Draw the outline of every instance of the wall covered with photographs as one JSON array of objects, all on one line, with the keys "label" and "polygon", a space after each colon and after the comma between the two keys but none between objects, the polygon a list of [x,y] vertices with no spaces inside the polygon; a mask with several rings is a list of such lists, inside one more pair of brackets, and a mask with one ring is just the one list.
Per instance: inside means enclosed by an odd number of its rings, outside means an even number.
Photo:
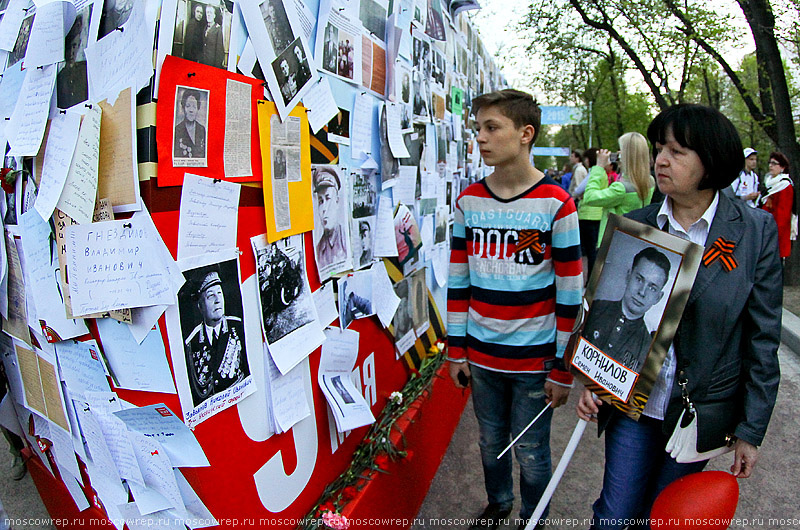
[{"label": "wall covered with photographs", "polygon": [[466,15],[478,2],[455,0],[251,0],[61,0],[35,5],[32,0],[0,1],[0,115],[0,144],[4,149],[0,214],[4,238],[0,248],[0,350],[9,391],[0,409],[0,423],[20,437],[63,484],[79,511],[94,505],[116,524],[146,518],[197,527],[238,518],[303,517],[349,464],[368,431],[443,338],[452,207],[461,190],[485,174],[468,117],[472,97],[504,86],[503,78]]}]

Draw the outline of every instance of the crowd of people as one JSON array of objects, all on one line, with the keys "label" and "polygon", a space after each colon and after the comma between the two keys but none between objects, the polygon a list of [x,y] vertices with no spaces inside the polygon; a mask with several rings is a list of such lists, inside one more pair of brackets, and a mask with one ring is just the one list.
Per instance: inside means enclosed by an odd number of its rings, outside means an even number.
[{"label": "crowd of people", "polygon": [[[573,152],[564,170],[552,178],[530,164],[530,150],[539,132],[541,113],[531,95],[510,88],[473,99],[478,147],[485,163],[495,171],[464,190],[456,200],[448,291],[448,369],[457,388],[471,386],[488,503],[470,530],[496,529],[510,513],[514,501],[511,454],[503,450],[512,442],[520,470],[520,528],[525,528],[551,476],[549,438],[552,410],[566,402],[574,379],[564,361],[570,339],[580,330],[584,272],[591,270],[606,220],[614,212],[706,249],[664,360],[659,362],[638,420],[583,389],[577,408],[578,418],[598,423],[598,432],[605,435],[605,458],[602,491],[593,506],[592,529],[649,528],[649,512],[658,494],[672,481],[703,469],[713,455],[732,450],[731,475],[742,480],[752,475],[776,399],[780,374],[777,354],[781,332],[782,260],[789,254],[794,194],[786,157],[776,151],[769,155],[769,173],[763,180],[754,175],[757,152],[744,148],[732,122],[715,108],[691,104],[673,105],[657,115],[644,135],[632,131],[618,138],[619,152],[593,148]],[[636,353],[645,349],[625,346],[621,341],[646,345],[654,335],[640,320],[645,312],[668,294],[669,260],[654,244],[622,262],[624,285],[614,300],[599,300],[596,317],[582,332],[597,335],[608,352]],[[698,443],[682,444],[679,456],[668,443],[694,417]],[[630,370],[642,370],[643,357],[619,355]],[[523,434],[523,428],[541,411],[541,417]],[[718,434],[706,449],[706,432]]]}]

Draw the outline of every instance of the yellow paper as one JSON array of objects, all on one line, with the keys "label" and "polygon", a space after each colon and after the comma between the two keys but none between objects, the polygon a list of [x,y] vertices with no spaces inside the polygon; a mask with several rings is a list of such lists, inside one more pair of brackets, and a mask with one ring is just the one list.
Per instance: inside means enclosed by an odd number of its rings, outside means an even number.
[{"label": "yellow paper", "polygon": [[129,206],[126,210],[130,211],[132,206],[138,204],[138,176],[134,174],[134,164],[131,89],[127,88],[120,93],[114,105],[110,105],[105,101],[100,102],[102,113],[100,132],[100,155],[98,169],[98,197],[109,197],[114,208]]},{"label": "yellow paper", "polygon": [[292,181],[292,176],[287,178],[288,196],[289,224],[288,228],[279,228],[275,213],[276,197],[280,202],[282,191],[279,187],[273,190],[273,174],[271,128],[271,118],[278,115],[274,103],[259,99],[258,110],[258,118],[263,178],[263,188],[266,217],[267,239],[269,243],[292,235],[299,234],[312,230],[314,224],[312,194],[309,134],[309,129],[306,109],[299,105],[292,110],[287,118],[291,117],[300,118],[300,171],[299,180]]},{"label": "yellow paper", "polygon": [[18,364],[24,387],[25,395],[28,407],[34,410],[65,430],[70,431],[69,423],[64,412],[63,398],[60,389],[60,384],[54,364],[49,362],[33,351],[18,345],[16,347]]}]

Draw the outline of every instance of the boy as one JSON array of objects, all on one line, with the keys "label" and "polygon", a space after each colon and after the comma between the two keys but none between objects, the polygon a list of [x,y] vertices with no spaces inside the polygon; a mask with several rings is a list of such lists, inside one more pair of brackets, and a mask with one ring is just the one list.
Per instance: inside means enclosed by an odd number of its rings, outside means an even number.
[{"label": "boy", "polygon": [[449,372],[457,387],[463,388],[471,382],[473,403],[480,430],[480,444],[488,505],[471,529],[494,529],[510,512],[514,501],[510,451],[499,461],[496,457],[547,403],[551,407],[516,444],[515,451],[521,469],[522,529],[536,506],[551,476],[549,440],[552,409],[566,402],[573,379],[563,366],[562,356],[580,306],[582,291],[582,272],[577,213],[569,193],[530,164],[530,150],[539,132],[541,112],[531,95],[517,90],[508,89],[479,96],[473,100],[480,152],[486,164],[495,168],[491,175],[467,188],[457,199],[453,235],[448,296]]}]

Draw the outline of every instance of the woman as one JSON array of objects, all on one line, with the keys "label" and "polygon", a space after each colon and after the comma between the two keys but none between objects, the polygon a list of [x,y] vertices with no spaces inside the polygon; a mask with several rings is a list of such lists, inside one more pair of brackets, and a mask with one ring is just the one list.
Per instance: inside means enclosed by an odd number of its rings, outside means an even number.
[{"label": "woman", "polygon": [[764,181],[768,191],[761,201],[761,207],[773,216],[778,228],[778,238],[780,250],[780,256],[783,260],[791,254],[791,242],[790,238],[792,213],[794,198],[794,192],[791,178],[787,173],[789,164],[788,160],[781,152],[771,152],[769,160],[769,174]]},{"label": "woman", "polygon": [[669,108],[658,115],[649,126],[647,137],[654,146],[656,182],[666,197],[664,201],[630,213],[628,217],[702,245],[708,251],[720,238],[732,243],[735,266],[726,269],[719,258],[699,268],[675,338],[638,422],[606,405],[598,406],[590,392],[584,389],[577,408],[578,416],[587,421],[597,421],[601,430],[605,430],[605,474],[600,498],[594,503],[593,529],[621,529],[625,520],[648,517],[654,499],[662,489],[677,478],[702,470],[707,462],[678,463],[664,449],[683,409],[679,382],[684,383],[690,399],[696,404],[719,402],[732,405],[736,413],[723,415],[735,437],[732,475],[744,479],[752,474],[777,394],[779,375],[777,351],[779,345],[781,300],[780,265],[775,224],[766,214],[720,192],[735,179],[743,163],[741,140],[732,123],[719,112],[706,106],[681,104]]},{"label": "woman", "polygon": [[200,105],[200,97],[198,92],[194,90],[188,89],[183,92],[181,99],[181,107],[184,118],[175,126],[174,145],[173,157],[177,159],[184,158],[206,158],[206,131],[204,126],[197,121]]},{"label": "woman", "polygon": [[195,3],[193,10],[193,17],[187,21],[184,42],[183,58],[200,63],[203,54],[204,38],[206,24],[204,24],[205,11],[202,3]]},{"label": "woman", "polygon": [[609,164],[610,154],[608,150],[603,149],[598,152],[597,164],[591,168],[582,202],[588,206],[603,207],[597,243],[597,247],[601,242],[609,214],[612,213],[622,215],[650,204],[654,188],[654,183],[649,171],[649,155],[647,141],[642,135],[636,132],[629,132],[619,137],[620,156],[622,176],[610,185],[605,168]]}]

